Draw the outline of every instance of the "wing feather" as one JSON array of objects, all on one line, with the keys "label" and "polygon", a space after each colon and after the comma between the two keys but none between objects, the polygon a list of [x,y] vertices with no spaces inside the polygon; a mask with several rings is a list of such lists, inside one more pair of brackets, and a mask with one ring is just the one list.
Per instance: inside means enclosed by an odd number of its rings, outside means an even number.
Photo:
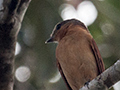
[{"label": "wing feather", "polygon": [[96,43],[93,38],[91,41],[91,47],[96,60],[97,65],[98,69],[98,75],[102,73],[105,69],[103,61],[98,48]]},{"label": "wing feather", "polygon": [[60,72],[62,77],[65,82],[68,89],[68,90],[72,90],[72,89],[67,81],[67,80],[64,74],[60,64],[58,60],[57,61],[57,66]]}]

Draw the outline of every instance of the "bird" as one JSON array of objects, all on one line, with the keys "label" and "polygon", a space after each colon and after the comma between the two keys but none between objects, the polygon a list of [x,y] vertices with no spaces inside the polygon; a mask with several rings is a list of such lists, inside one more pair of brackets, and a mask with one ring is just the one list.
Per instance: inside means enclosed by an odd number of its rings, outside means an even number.
[{"label": "bird", "polygon": [[56,52],[55,51],[56,57],[56,63],[60,73],[62,77],[65,82],[68,89],[69,90],[78,90],[84,86],[85,84],[86,83],[90,81],[102,73],[105,69],[104,63],[98,48],[96,43],[89,31],[87,27],[80,21],[76,19],[70,19],[60,22],[56,25],[55,26],[50,37],[46,42],[47,43],[54,42],[52,43],[57,43]]}]

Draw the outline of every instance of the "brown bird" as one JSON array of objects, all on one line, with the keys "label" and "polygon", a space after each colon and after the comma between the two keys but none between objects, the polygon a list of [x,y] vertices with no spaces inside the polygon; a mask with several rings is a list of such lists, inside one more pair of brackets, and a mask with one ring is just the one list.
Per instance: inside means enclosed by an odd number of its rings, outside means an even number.
[{"label": "brown bird", "polygon": [[101,57],[100,53],[96,44],[93,38],[88,30],[85,25],[81,22],[75,19],[70,19],[72,20],[68,20],[58,23],[55,27],[50,37],[46,42],[46,43],[53,42],[58,42],[57,48],[56,49],[56,53],[57,65],[62,77],[64,80],[69,90],[78,90],[87,82],[93,79],[100,74],[105,70],[102,58]]}]

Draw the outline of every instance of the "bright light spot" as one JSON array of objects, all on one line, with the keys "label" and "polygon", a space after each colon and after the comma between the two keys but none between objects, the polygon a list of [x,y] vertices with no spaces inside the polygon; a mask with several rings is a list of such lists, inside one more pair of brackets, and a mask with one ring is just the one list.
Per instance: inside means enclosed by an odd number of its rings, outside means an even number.
[{"label": "bright light spot", "polygon": [[58,74],[54,75],[56,76],[52,78],[48,81],[51,83],[55,83],[60,80],[61,76],[59,72],[56,73]]},{"label": "bright light spot", "polygon": [[88,26],[92,24],[96,19],[98,14],[97,10],[93,3],[90,1],[83,1],[83,2],[79,4],[77,8],[77,12],[79,16],[79,19]]},{"label": "bright light spot", "polygon": [[106,23],[102,25],[101,28],[102,32],[107,35],[111,35],[114,30],[114,29],[113,25],[109,24],[110,23]]},{"label": "bright light spot", "polygon": [[78,16],[77,16],[75,8],[71,5],[69,4],[64,4],[60,6],[60,9],[64,9],[61,11],[61,16],[63,19],[64,20],[75,18],[78,18]]},{"label": "bright light spot", "polygon": [[15,55],[18,55],[20,53],[21,49],[21,47],[19,43],[17,42],[16,44]]},{"label": "bright light spot", "polygon": [[111,56],[113,51],[113,47],[111,45],[105,44],[100,44],[102,45],[98,45],[99,47],[100,52],[101,50],[101,54],[103,58],[107,58]]},{"label": "bright light spot", "polygon": [[114,85],[113,84],[114,90],[120,90],[120,81],[118,82]]},{"label": "bright light spot", "polygon": [[61,18],[62,16],[63,20],[72,19],[73,18],[77,19],[81,21],[87,26],[91,25],[96,19],[98,14],[97,10],[93,3],[90,1],[84,1],[78,5],[77,10],[71,5],[69,4],[64,4],[60,6],[61,14]]},{"label": "bright light spot", "polygon": [[25,66],[20,66],[22,67],[18,67],[15,73],[15,76],[18,81],[23,82],[27,81],[30,77],[31,73],[29,68]]}]

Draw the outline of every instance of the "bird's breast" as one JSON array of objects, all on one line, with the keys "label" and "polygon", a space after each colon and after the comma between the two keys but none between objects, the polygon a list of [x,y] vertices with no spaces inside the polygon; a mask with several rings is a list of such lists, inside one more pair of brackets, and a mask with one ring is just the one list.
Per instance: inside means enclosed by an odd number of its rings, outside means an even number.
[{"label": "bird's breast", "polygon": [[96,63],[95,58],[90,47],[89,42],[87,39],[83,38],[80,37],[76,39],[75,37],[68,37],[64,38],[64,39],[60,41],[56,49],[56,57],[61,66],[61,67],[66,78],[68,82],[73,89],[74,90],[78,90],[78,88],[82,87],[84,84],[86,82],[90,80],[91,80],[96,77],[98,72],[97,71],[97,67]]}]

